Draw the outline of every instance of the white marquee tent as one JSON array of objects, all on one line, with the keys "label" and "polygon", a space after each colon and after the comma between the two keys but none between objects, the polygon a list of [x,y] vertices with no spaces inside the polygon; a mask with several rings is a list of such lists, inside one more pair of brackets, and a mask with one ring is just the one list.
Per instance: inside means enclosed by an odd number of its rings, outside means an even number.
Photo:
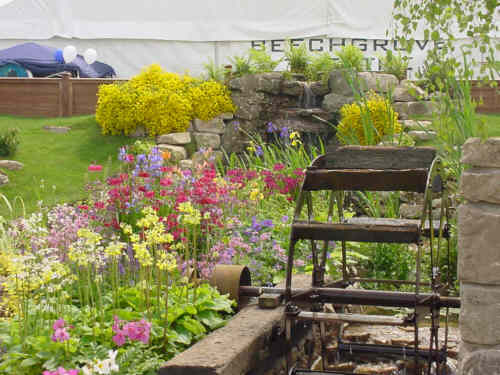
[{"label": "white marquee tent", "polygon": [[[139,72],[141,68],[152,63],[158,63],[168,70],[182,73],[187,70],[195,76],[201,72],[205,63],[211,60],[219,64],[227,64],[231,56],[244,54],[251,46],[259,47],[263,45],[277,57],[282,54],[284,38],[297,39],[296,44],[305,39],[308,46],[312,51],[328,50],[333,52],[343,44],[355,43],[369,56],[375,57],[386,49],[394,49],[398,47],[393,41],[387,40],[386,31],[390,26],[393,0],[223,0],[185,0],[181,1],[165,0],[82,0],[0,0],[0,50],[29,40],[61,49],[70,44],[75,46],[80,54],[88,48],[96,48],[100,60],[113,66],[120,77],[127,78]],[[431,47],[431,42],[422,41],[413,56],[412,68],[421,64],[427,48]]]}]

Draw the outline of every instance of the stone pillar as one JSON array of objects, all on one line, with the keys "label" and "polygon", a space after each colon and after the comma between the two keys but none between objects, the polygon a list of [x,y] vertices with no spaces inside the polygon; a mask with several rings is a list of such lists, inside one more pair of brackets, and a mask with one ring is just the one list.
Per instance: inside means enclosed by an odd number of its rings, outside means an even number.
[{"label": "stone pillar", "polygon": [[458,208],[458,276],[460,281],[461,299],[460,328],[462,339],[459,356],[459,375],[500,375],[500,138],[491,138],[483,142],[476,138],[471,138],[464,144],[462,162],[471,167],[462,174],[461,191],[466,201]]}]

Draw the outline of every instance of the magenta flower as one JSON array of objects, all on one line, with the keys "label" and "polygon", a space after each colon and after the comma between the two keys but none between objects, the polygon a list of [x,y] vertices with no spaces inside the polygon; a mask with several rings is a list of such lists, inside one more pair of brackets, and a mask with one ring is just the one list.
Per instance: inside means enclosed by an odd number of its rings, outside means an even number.
[{"label": "magenta flower", "polygon": [[95,172],[102,171],[102,165],[92,164],[90,164],[88,168],[88,171]]},{"label": "magenta flower", "polygon": [[42,375],[78,375],[79,371],[79,369],[70,369],[66,370],[65,368],[61,367],[60,366],[57,370],[53,371],[43,371]]},{"label": "magenta flower", "polygon": [[121,330],[115,334],[112,338],[113,342],[119,347],[125,344],[126,340],[126,336],[124,332],[124,331]]},{"label": "magenta flower", "polygon": [[53,325],[54,332],[52,336],[51,337],[52,341],[57,342],[64,342],[68,340],[69,340],[70,336],[67,330],[69,327],[66,326],[66,322],[64,319],[60,318],[60,319],[56,320]]}]

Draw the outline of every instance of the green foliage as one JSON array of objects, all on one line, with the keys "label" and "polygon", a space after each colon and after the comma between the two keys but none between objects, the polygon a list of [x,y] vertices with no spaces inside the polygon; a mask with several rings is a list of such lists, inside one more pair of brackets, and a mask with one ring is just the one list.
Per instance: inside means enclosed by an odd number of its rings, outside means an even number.
[{"label": "green foliage", "polygon": [[407,72],[409,61],[408,57],[404,56],[400,54],[394,54],[391,50],[387,50],[385,56],[381,56],[379,57],[382,68],[384,72],[395,75],[400,81],[407,78]]},{"label": "green foliage", "polygon": [[303,42],[298,46],[294,46],[291,40],[286,40],[285,46],[284,55],[289,67],[289,71],[293,73],[306,73],[306,69],[311,60],[311,56],[308,51],[305,42]]},{"label": "green foliage", "polygon": [[130,152],[135,155],[144,154],[148,154],[151,152],[152,148],[156,146],[156,142],[152,139],[148,139],[142,140],[139,139],[134,142],[130,147]]},{"label": "green foliage", "polygon": [[[137,342],[129,342],[119,348],[114,345],[112,339],[113,334],[112,327],[114,315],[126,321],[137,321],[147,312],[140,308],[146,305],[139,287],[121,288],[120,293],[120,304],[118,308],[111,303],[111,295],[103,296],[104,303],[101,311],[94,311],[86,306],[78,307],[60,298],[56,301],[52,299],[39,303],[33,300],[26,301],[30,304],[29,310],[38,321],[34,321],[29,334],[18,332],[21,328],[21,316],[0,323],[0,335],[4,352],[0,361],[0,374],[38,375],[44,370],[54,370],[60,366],[67,368],[79,368],[90,359],[95,358],[104,359],[108,351],[118,349],[117,363],[120,369],[119,373],[126,375],[152,375],[171,357],[205,336],[209,332],[224,325],[232,310],[233,303],[226,296],[222,296],[206,283],[195,288],[191,286],[171,286],[169,293],[169,314],[168,342],[164,342],[164,320],[152,319],[150,346]],[[53,329],[44,327],[45,323],[49,326],[59,317],[61,312],[68,324],[73,327],[69,329],[70,339],[66,342],[55,342],[50,339]],[[54,311],[52,307],[57,302],[59,311]],[[102,316],[105,320],[95,320],[96,316]]]},{"label": "green foliage", "polygon": [[365,65],[363,53],[362,53],[361,49],[356,46],[352,45],[345,45],[339,50],[334,53],[339,58],[338,67],[359,72],[363,70]]},{"label": "green foliage", "polygon": [[0,133],[0,156],[5,157],[13,155],[17,150],[19,143],[19,129],[15,128],[10,128]]},{"label": "green foliage", "polygon": [[252,68],[252,73],[259,73],[272,72],[279,64],[282,60],[282,58],[278,60],[273,60],[270,54],[264,49],[259,50],[257,49],[249,49],[249,56]]},{"label": "green foliage", "polygon": [[[409,51],[415,46],[415,32],[423,27],[424,32],[424,39],[433,41],[435,48],[428,51],[427,60],[430,65],[449,61],[451,65],[458,64],[455,73],[463,79],[470,79],[471,71],[466,71],[465,64],[470,64],[476,68],[480,63],[470,56],[472,50],[479,51],[485,63],[481,62],[480,69],[482,74],[486,74],[492,80],[499,71],[495,57],[498,47],[497,42],[492,37],[499,29],[498,22],[495,22],[495,14],[498,4],[498,0],[483,0],[473,1],[451,0],[395,0],[393,14],[395,22],[393,32],[405,48]],[[455,54],[458,44],[456,44],[458,35],[465,35],[472,41],[468,44],[461,46],[461,54],[469,58],[463,65],[459,54]],[[436,43],[440,41],[441,49],[437,48]]]},{"label": "green foliage", "polygon": [[326,84],[328,80],[329,73],[336,68],[336,64],[332,57],[330,53],[325,51],[326,52],[316,53],[312,54],[309,64],[306,69],[306,78],[311,81],[317,81],[321,80]]},{"label": "green foliage", "polygon": [[[446,83],[454,76],[457,66],[453,61],[444,59],[443,61],[430,63],[429,61],[425,61],[423,65],[418,72],[419,80],[418,78],[417,84],[428,92],[430,93],[437,92],[446,92],[449,88],[445,87]],[[452,95],[452,91],[447,93]]]},{"label": "green foliage", "polygon": [[221,83],[223,83],[225,78],[226,70],[223,65],[216,65],[214,61],[212,60],[211,60],[207,63],[203,64],[203,65],[205,71],[202,77],[205,80],[212,80]]},{"label": "green foliage", "polygon": [[253,74],[253,68],[252,70],[251,60],[250,56],[246,55],[242,55],[244,56],[234,56],[230,59],[231,65],[232,63],[233,69],[232,74],[236,77],[241,77],[241,76],[249,74]]}]

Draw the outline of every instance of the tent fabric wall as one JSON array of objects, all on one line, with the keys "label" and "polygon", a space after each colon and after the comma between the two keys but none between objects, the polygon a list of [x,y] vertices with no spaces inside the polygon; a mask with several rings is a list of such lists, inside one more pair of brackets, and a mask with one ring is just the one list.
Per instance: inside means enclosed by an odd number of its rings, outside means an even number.
[{"label": "tent fabric wall", "polygon": [[[244,54],[256,42],[266,41],[265,45],[275,58],[282,57],[283,53],[269,47],[273,40],[278,46],[287,38],[313,38],[323,41],[324,50],[333,51],[339,49],[341,44],[354,42],[365,46],[365,55],[374,61],[373,70],[377,70],[377,56],[387,49],[397,49],[393,42],[387,40],[386,29],[391,26],[392,0],[311,0],[307,1],[291,0],[214,0],[210,1],[190,0],[98,0],[16,0],[0,7],[0,50],[21,43],[33,41],[61,49],[70,44],[74,45],[80,54],[89,47],[98,50],[98,59],[113,66],[119,78],[129,78],[151,63],[158,63],[169,71],[199,75],[203,70],[203,64],[212,61],[218,64],[228,64],[232,56]],[[417,49],[412,55],[411,66],[414,72],[423,63],[426,51],[433,44],[424,41],[421,49]],[[415,33],[416,38],[423,39],[422,33]]]}]

